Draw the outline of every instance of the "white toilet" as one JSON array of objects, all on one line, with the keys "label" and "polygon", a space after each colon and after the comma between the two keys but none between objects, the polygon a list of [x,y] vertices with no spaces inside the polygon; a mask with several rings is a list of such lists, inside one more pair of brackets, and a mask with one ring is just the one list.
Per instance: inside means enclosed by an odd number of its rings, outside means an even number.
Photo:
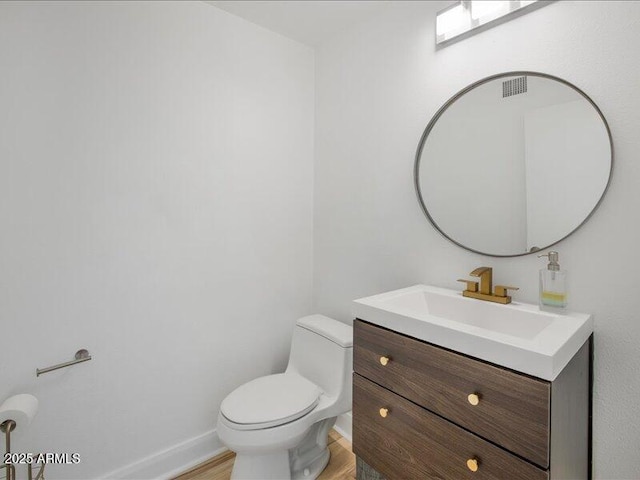
[{"label": "white toilet", "polygon": [[220,440],[236,454],[231,479],[278,480],[315,479],[327,465],[330,455],[327,445],[328,433],[339,415],[351,410],[352,396],[351,378],[352,370],[353,333],[350,326],[321,315],[311,315],[298,320],[293,336],[288,366],[284,373],[260,377],[237,388],[222,401],[217,423],[217,430]]}]

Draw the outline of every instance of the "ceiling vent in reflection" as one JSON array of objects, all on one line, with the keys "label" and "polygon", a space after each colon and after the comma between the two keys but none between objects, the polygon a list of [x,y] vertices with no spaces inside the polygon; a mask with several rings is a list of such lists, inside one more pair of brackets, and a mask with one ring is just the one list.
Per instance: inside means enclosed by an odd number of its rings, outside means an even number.
[{"label": "ceiling vent in reflection", "polygon": [[503,98],[509,97],[527,92],[527,76],[522,76],[505,81],[502,83],[503,87]]}]

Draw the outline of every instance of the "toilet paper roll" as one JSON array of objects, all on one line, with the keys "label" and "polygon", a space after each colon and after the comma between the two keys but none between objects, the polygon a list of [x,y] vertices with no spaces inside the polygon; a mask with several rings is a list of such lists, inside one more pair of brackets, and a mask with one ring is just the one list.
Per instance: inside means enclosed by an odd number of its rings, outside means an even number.
[{"label": "toilet paper roll", "polygon": [[8,398],[0,406],[0,424],[7,420],[13,420],[16,424],[15,430],[21,430],[26,428],[30,423],[36,414],[38,407],[38,401],[35,396],[28,394],[19,394]]}]

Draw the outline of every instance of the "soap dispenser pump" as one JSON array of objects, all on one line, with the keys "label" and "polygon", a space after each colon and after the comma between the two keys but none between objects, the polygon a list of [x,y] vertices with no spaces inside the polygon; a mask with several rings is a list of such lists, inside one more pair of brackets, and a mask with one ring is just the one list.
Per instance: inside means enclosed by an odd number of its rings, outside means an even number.
[{"label": "soap dispenser pump", "polygon": [[539,304],[541,310],[550,311],[555,311],[565,309],[567,305],[566,275],[566,271],[560,269],[558,261],[559,256],[557,251],[550,251],[549,253],[540,255],[537,257],[548,257],[549,261],[547,268],[540,270],[540,281]]}]

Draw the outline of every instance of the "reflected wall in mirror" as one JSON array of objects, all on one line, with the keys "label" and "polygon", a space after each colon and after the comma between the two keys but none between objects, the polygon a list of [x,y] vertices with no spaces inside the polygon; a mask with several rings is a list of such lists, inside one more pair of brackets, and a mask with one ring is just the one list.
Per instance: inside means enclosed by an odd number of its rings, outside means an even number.
[{"label": "reflected wall in mirror", "polygon": [[609,184],[613,162],[613,148],[609,128],[600,110],[584,92],[562,79],[537,72],[510,72],[486,78],[469,86],[447,101],[429,123],[419,143],[414,170],[415,185],[421,206],[428,219],[448,239],[468,250],[492,256],[519,256],[548,247],[563,239],[579,228],[598,206]]}]

